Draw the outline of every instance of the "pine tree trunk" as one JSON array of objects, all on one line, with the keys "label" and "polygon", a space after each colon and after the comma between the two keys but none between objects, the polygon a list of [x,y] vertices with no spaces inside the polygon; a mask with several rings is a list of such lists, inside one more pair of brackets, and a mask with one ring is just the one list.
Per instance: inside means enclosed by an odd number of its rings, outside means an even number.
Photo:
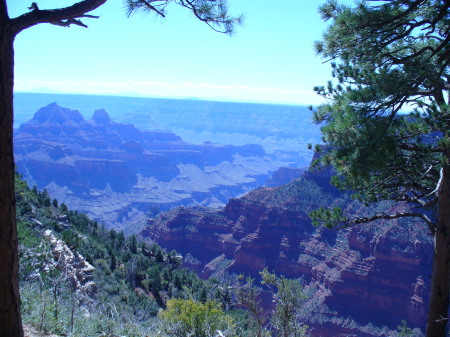
[{"label": "pine tree trunk", "polygon": [[450,167],[446,166],[444,169],[441,185],[439,190],[438,203],[439,208],[438,213],[438,227],[435,234],[435,245],[433,265],[431,291],[431,295],[428,316],[426,337],[445,337],[448,317],[450,277],[450,184]]},{"label": "pine tree trunk", "polygon": [[[14,55],[13,46],[14,34],[10,31],[9,22],[3,14],[0,18],[0,336],[14,337],[23,335],[20,311],[18,272],[18,252],[17,231],[15,219],[15,213],[14,168],[13,145],[13,87]],[[2,1],[4,7],[6,2]]]}]

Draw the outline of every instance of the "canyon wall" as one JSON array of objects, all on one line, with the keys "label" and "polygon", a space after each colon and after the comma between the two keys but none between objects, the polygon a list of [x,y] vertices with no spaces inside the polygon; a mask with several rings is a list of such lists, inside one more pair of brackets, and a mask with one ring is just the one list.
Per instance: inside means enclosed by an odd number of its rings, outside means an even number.
[{"label": "canyon wall", "polygon": [[79,111],[61,107],[56,102],[36,111],[32,119],[24,123],[16,130],[14,139],[16,167],[31,186],[36,185],[40,189],[47,189],[51,196],[67,204],[70,208],[85,212],[92,218],[113,227],[130,232],[136,231],[145,221],[147,213],[155,213],[180,205],[206,205],[214,207],[223,206],[230,197],[235,197],[261,185],[269,178],[270,174],[289,162],[267,155],[262,146],[257,144],[223,145],[207,142],[200,144],[187,143],[174,133],[167,131],[146,131],[138,129],[134,125],[114,122],[104,109],[96,110],[90,120],[85,120]]},{"label": "canyon wall", "polygon": [[[175,249],[184,256],[185,263],[204,277],[219,277],[225,273],[245,273],[256,277],[264,267],[292,278],[303,278],[311,294],[310,300],[304,306],[304,320],[313,327],[313,336],[335,336],[342,333],[351,336],[386,336],[406,319],[409,326],[424,329],[425,325],[431,274],[432,246],[427,227],[422,223],[415,220],[400,220],[382,221],[340,230],[333,230],[312,226],[307,212],[322,206],[339,205],[355,215],[363,215],[368,210],[328,184],[329,171],[310,172],[286,185],[274,188],[262,188],[251,192],[242,197],[231,199],[221,211],[204,208],[178,208],[147,220],[147,224],[140,234],[145,239],[157,242],[168,249]],[[376,206],[385,209],[395,207],[387,203]]]}]

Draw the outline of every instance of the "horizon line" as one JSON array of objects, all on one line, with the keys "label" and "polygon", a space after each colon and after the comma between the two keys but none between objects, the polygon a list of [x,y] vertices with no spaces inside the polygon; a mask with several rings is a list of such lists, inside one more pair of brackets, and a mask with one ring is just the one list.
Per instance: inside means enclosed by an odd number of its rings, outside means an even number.
[{"label": "horizon line", "polygon": [[14,94],[28,94],[51,95],[65,95],[88,96],[117,97],[131,98],[154,99],[180,100],[199,101],[212,102],[253,104],[274,105],[299,106],[302,107],[314,106],[317,104],[309,104],[297,102],[268,101],[251,99],[244,99],[229,97],[205,97],[189,96],[185,97],[181,96],[158,96],[146,95],[132,92],[128,93],[97,93],[75,92],[54,91],[51,89],[43,89],[41,90],[37,89],[28,91],[22,90],[14,90]]}]

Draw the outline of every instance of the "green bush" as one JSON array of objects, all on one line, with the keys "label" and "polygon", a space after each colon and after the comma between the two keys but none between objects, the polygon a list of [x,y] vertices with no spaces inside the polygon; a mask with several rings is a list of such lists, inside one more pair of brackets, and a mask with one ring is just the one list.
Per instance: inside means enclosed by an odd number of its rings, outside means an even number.
[{"label": "green bush", "polygon": [[162,326],[163,336],[184,337],[192,336],[193,337],[210,337],[217,336],[219,331],[224,336],[235,336],[236,327],[232,318],[222,310],[221,306],[216,301],[208,301],[204,303],[198,302],[191,299],[172,299],[167,302],[167,309],[163,311],[158,315],[162,322]]}]

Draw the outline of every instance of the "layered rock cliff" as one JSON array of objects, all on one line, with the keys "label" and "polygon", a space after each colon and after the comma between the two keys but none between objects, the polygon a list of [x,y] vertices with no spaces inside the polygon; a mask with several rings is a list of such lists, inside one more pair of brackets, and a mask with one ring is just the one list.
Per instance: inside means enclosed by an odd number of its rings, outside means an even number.
[{"label": "layered rock cliff", "polygon": [[72,208],[85,212],[95,219],[115,227],[138,226],[145,218],[145,214],[155,207],[164,210],[179,205],[204,205],[215,206],[224,205],[230,197],[237,196],[263,184],[271,172],[288,163],[267,156],[261,145],[251,144],[236,146],[205,143],[197,145],[184,142],[180,137],[170,132],[143,131],[130,124],[115,123],[105,110],[96,110],[91,120],[86,120],[78,111],[60,107],[56,102],[38,110],[30,121],[23,123],[15,133],[15,157],[18,170],[31,185],[36,184],[39,189],[46,188],[52,196]]},{"label": "layered rock cliff", "polygon": [[[202,277],[219,276],[225,272],[245,273],[255,276],[264,268],[294,278],[303,277],[312,293],[310,300],[305,305],[304,318],[313,328],[313,336],[336,336],[342,334],[361,336],[385,336],[403,320],[407,321],[409,326],[424,329],[427,309],[432,257],[432,244],[425,225],[414,220],[395,220],[344,229],[339,231],[313,227],[307,213],[321,206],[340,205],[353,214],[362,214],[369,211],[328,184],[329,171],[310,173],[281,187],[259,189],[239,198],[232,198],[221,211],[202,208],[178,208],[147,221],[147,225],[141,232],[142,237],[155,241],[168,249],[175,249],[185,256],[185,264],[193,267]],[[395,207],[386,203],[376,206],[380,208]],[[372,325],[388,327],[377,329]]]}]

